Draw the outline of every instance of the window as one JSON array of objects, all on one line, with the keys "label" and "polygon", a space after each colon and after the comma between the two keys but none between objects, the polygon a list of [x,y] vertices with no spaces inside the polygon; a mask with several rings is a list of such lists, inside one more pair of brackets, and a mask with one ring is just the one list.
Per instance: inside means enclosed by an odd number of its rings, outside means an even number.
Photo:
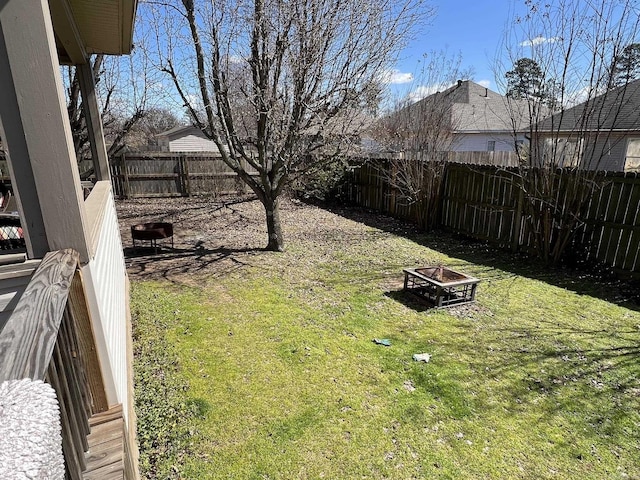
[{"label": "window", "polygon": [[491,152],[495,151],[495,147],[496,143],[494,140],[489,140],[487,143],[487,151],[491,151]]},{"label": "window", "polygon": [[640,138],[632,138],[628,140],[625,158],[624,171],[627,172],[640,172]]}]

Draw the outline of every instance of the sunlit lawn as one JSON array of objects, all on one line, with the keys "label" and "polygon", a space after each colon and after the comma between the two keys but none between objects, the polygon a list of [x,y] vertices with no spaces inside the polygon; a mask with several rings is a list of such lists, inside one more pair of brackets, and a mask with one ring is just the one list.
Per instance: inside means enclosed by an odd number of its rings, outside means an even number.
[{"label": "sunlit lawn", "polygon": [[[154,468],[160,479],[169,476],[191,479],[514,478],[640,478],[640,312],[630,305],[619,305],[600,299],[603,289],[587,278],[520,265],[516,259],[500,260],[500,254],[433,236],[409,239],[353,223],[353,231],[330,232],[305,242],[291,243],[284,254],[257,253],[243,257],[244,266],[225,275],[198,278],[190,288],[162,282],[132,282],[132,297],[138,357],[136,389],[162,406],[157,411],[140,413],[142,428],[156,424],[159,454]],[[483,279],[474,308],[431,311],[400,292],[402,267],[440,262]],[[183,455],[162,446],[163,439],[185,432]],[[413,353],[431,353],[429,364],[412,361]],[[374,344],[373,338],[389,338],[391,347]],[[169,381],[169,393],[163,392],[161,383]]]}]

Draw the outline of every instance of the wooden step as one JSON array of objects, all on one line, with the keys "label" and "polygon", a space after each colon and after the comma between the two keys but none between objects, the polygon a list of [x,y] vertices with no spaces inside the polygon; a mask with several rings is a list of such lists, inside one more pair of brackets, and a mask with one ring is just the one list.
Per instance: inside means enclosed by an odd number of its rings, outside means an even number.
[{"label": "wooden step", "polygon": [[89,420],[91,432],[87,438],[89,445],[89,449],[85,455],[87,469],[82,473],[85,480],[125,480],[125,468],[124,464],[125,452],[124,440],[125,430],[121,404],[104,412],[92,416]]}]

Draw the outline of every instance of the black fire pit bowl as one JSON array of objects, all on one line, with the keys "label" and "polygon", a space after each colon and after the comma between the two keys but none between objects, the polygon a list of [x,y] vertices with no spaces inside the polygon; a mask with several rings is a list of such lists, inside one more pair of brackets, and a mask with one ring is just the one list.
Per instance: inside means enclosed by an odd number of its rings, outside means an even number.
[{"label": "black fire pit bowl", "polygon": [[156,253],[158,249],[157,240],[171,239],[171,248],[174,248],[173,233],[173,224],[166,222],[152,222],[150,223],[146,223],[134,225],[131,226],[131,232],[133,244],[133,247],[136,248],[136,241],[145,242],[149,242]]}]

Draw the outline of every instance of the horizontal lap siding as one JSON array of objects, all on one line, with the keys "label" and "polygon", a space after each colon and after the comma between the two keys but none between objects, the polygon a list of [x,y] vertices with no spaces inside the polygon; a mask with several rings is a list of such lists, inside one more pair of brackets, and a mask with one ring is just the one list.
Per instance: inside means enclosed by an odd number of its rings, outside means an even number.
[{"label": "horizontal lap siding", "polygon": [[102,358],[103,362],[108,360],[108,366],[111,372],[115,391],[116,399],[110,399],[110,403],[122,403],[126,415],[129,410],[127,340],[127,311],[128,313],[126,274],[123,250],[113,196],[109,194],[106,203],[95,257],[82,269],[87,283],[89,297],[93,299],[90,303],[90,308],[99,310],[92,318],[100,320],[100,325],[95,327],[102,329],[102,334],[97,336],[105,338],[107,358]]}]

